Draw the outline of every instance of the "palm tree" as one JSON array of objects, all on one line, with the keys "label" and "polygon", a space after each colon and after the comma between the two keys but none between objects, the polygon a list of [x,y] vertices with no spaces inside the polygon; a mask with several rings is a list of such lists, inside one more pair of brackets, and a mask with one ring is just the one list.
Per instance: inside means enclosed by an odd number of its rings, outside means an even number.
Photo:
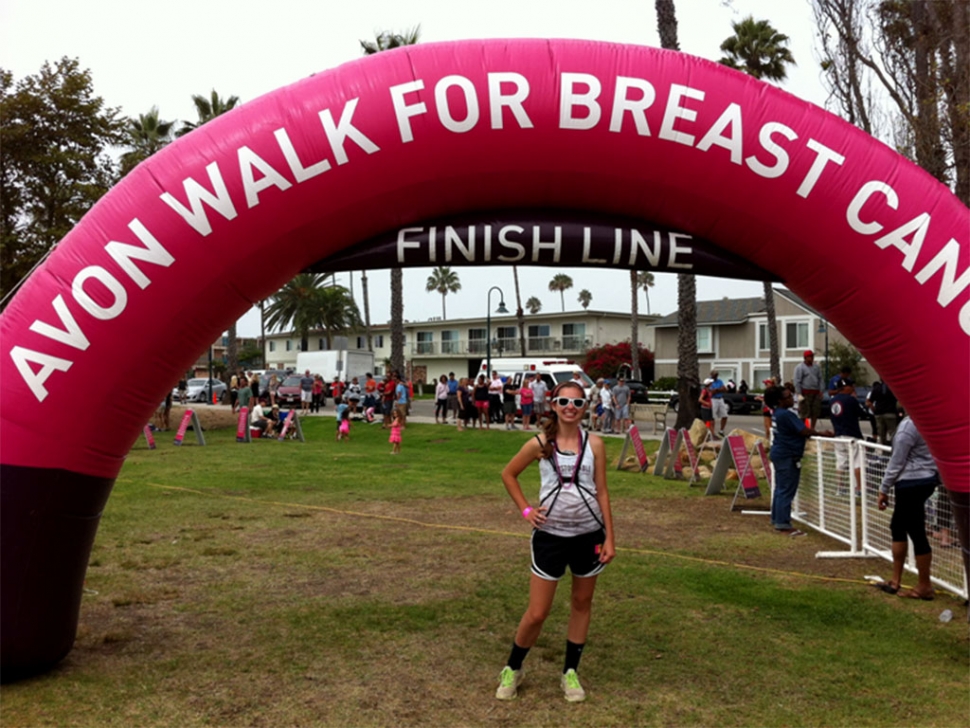
[{"label": "palm tree", "polygon": [[[697,350],[696,295],[696,282],[693,275],[680,273],[678,277],[678,391],[680,404],[675,425],[677,429],[691,426],[697,414],[697,401],[700,391]],[[679,50],[676,13],[674,0],[655,0],[655,9],[657,17],[657,25],[662,48],[672,50]]]},{"label": "palm tree", "polygon": [[542,307],[542,303],[541,300],[534,296],[529,298],[526,302],[526,308],[534,315],[540,312]]},{"label": "palm tree", "polygon": [[643,271],[638,273],[637,274],[637,285],[644,290],[647,306],[648,315],[651,315],[649,296],[649,289],[655,285],[655,278],[653,273],[649,271]]},{"label": "palm tree", "polygon": [[[719,61],[723,64],[739,70],[755,78],[770,81],[783,81],[787,76],[786,64],[796,64],[788,46],[789,38],[772,27],[768,21],[756,21],[750,16],[738,23],[732,23],[734,35],[726,39],[719,48],[728,54]],[[771,375],[781,382],[780,356],[774,296],[771,281],[763,281],[770,349],[769,362]]]},{"label": "palm tree", "polygon": [[428,278],[426,284],[426,291],[430,292],[437,291],[442,297],[442,318],[446,321],[446,311],[445,304],[446,296],[449,292],[455,293],[462,288],[457,274],[448,267],[439,266],[433,269],[432,273]]},{"label": "palm tree", "polygon": [[522,308],[519,280],[517,270],[517,266],[512,266],[513,270],[515,294],[516,296],[516,315],[519,334],[520,349],[522,358],[526,356],[526,350],[525,327],[523,307]]},{"label": "palm tree", "polygon": [[231,96],[227,99],[222,99],[217,92],[213,89],[208,99],[201,95],[193,95],[192,100],[196,108],[198,118],[197,122],[185,122],[175,136],[181,137],[220,115],[234,108],[239,102],[239,97]]},{"label": "palm tree", "polygon": [[564,312],[564,291],[573,287],[573,280],[566,274],[561,273],[555,275],[549,284],[549,291],[559,291],[561,296],[562,311]]},{"label": "palm tree", "polygon": [[[195,106],[198,118],[196,122],[184,122],[182,126],[176,133],[176,137],[181,137],[220,115],[234,108],[239,102],[239,98],[235,95],[223,100],[213,88],[208,99],[201,95],[193,95],[192,100]],[[238,367],[238,350],[236,322],[234,320],[227,332],[227,366],[230,371],[235,371]]]},{"label": "palm tree", "polygon": [[317,288],[315,304],[317,323],[323,331],[327,349],[331,348],[333,336],[341,335],[360,328],[361,322],[359,311],[353,296],[347,288],[337,285]]},{"label": "palm tree", "polygon": [[790,40],[788,36],[778,32],[765,20],[755,21],[752,15],[737,23],[731,23],[735,34],[723,41],[719,48],[727,54],[720,59],[720,63],[743,72],[755,78],[779,81],[786,79],[786,64],[795,64],[794,58],[787,46]]},{"label": "palm tree", "polygon": [[638,283],[637,272],[632,268],[629,273],[630,278],[631,298],[631,368],[630,377],[635,380],[640,380],[639,359],[639,325],[638,294]]},{"label": "palm tree", "polygon": [[328,273],[319,274],[301,273],[296,276],[279,290],[265,307],[266,323],[271,329],[278,331],[291,326],[301,339],[301,351],[307,351],[309,331],[320,324],[320,298],[318,294],[324,283],[332,274]]},{"label": "palm tree", "polygon": [[138,119],[130,118],[126,121],[124,132],[126,139],[126,145],[131,149],[122,155],[120,160],[121,174],[125,175],[141,162],[158,151],[172,140],[172,129],[175,121],[164,121],[159,118],[159,110],[157,106],[153,106],[148,113],[139,115]]},{"label": "palm tree", "polygon": [[[404,360],[403,295],[403,272],[401,268],[392,268],[390,273],[391,285],[391,368],[405,375]],[[404,46],[413,45],[419,41],[420,25],[401,33],[394,33],[384,31],[376,35],[374,42],[359,40],[364,55],[372,55],[376,53]],[[365,290],[365,312],[369,309]]]},{"label": "palm tree", "polygon": [[581,304],[586,311],[592,300],[592,296],[591,292],[586,289],[580,291],[578,296],[578,300]]}]

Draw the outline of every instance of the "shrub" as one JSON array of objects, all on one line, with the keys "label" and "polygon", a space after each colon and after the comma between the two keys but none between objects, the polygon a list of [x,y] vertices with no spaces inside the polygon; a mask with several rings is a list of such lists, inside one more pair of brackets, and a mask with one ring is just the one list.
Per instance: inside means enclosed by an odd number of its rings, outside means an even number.
[{"label": "shrub", "polygon": [[[628,340],[614,344],[609,344],[591,349],[586,352],[583,367],[584,371],[594,380],[600,377],[607,378],[615,377],[621,366],[625,365],[629,366],[632,362],[630,342]],[[652,379],[654,367],[654,353],[640,345],[639,350],[639,362],[642,381],[648,381]]]}]

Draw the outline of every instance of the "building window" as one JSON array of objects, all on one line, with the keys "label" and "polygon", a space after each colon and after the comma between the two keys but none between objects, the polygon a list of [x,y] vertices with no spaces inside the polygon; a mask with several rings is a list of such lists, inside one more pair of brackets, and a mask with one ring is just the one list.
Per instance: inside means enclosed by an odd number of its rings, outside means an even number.
[{"label": "building window", "polygon": [[518,329],[514,326],[500,326],[496,328],[496,340],[494,343],[497,348],[500,356],[506,352],[518,352]]},{"label": "building window", "polygon": [[766,351],[770,349],[769,329],[767,323],[763,322],[758,323],[758,331],[757,335],[758,339],[758,351]]},{"label": "building window", "polygon": [[548,325],[529,325],[527,329],[528,337],[528,350],[532,352],[542,352],[549,351],[553,348],[551,336],[551,327]]},{"label": "building window", "polygon": [[697,326],[697,353],[713,353],[713,331],[711,326]]},{"label": "building window", "polygon": [[441,333],[441,354],[460,354],[460,340],[459,331],[455,330],[443,330]]},{"label": "building window", "polygon": [[429,331],[419,331],[417,334],[417,354],[434,354],[433,332]]},{"label": "building window", "polygon": [[269,351],[274,353],[276,349],[276,345],[275,347],[276,342],[274,341],[270,341],[269,344]]},{"label": "building window", "polygon": [[808,322],[788,322],[785,327],[785,349],[804,349],[809,347],[809,326]]},{"label": "building window", "polygon": [[468,354],[486,354],[486,346],[487,334],[485,328],[478,328],[474,329],[468,329]]},{"label": "building window", "polygon": [[318,339],[318,350],[322,351],[323,350],[325,349],[324,344],[324,340],[325,339],[322,338]]},{"label": "building window", "polygon": [[383,335],[378,334],[372,337],[374,348],[383,348],[384,344],[383,343]]},{"label": "building window", "polygon": [[765,389],[764,381],[771,376],[769,368],[764,368],[754,367],[752,375],[752,381],[749,386],[753,389]]},{"label": "building window", "polygon": [[285,350],[288,352],[292,350],[292,341],[290,340],[286,340],[285,345]]},{"label": "building window", "polygon": [[579,351],[587,349],[586,342],[585,323],[567,323],[562,326],[563,339],[562,344],[562,349],[570,351]]}]

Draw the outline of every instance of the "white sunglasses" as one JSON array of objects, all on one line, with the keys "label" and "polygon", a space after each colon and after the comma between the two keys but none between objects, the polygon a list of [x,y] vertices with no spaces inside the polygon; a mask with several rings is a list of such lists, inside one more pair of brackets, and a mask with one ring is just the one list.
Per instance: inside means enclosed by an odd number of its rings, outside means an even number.
[{"label": "white sunglasses", "polygon": [[585,398],[572,398],[561,396],[559,396],[552,401],[562,407],[566,407],[571,403],[576,408],[582,408],[586,403]]}]

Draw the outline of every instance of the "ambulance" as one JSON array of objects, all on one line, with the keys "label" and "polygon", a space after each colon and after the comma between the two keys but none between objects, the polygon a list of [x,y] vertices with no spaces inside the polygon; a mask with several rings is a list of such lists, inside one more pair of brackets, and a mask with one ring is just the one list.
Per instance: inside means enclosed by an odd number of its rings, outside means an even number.
[{"label": "ambulance", "polygon": [[[518,358],[491,358],[491,369],[497,371],[501,377],[512,377],[515,384],[520,385],[526,373],[531,373],[536,375],[546,383],[549,393],[558,385],[572,379],[575,372],[579,372],[584,389],[588,392],[594,383],[575,361],[563,358],[547,357],[520,357]],[[478,373],[485,374],[487,380],[491,379],[491,373],[487,371],[488,361],[483,359]]]}]

